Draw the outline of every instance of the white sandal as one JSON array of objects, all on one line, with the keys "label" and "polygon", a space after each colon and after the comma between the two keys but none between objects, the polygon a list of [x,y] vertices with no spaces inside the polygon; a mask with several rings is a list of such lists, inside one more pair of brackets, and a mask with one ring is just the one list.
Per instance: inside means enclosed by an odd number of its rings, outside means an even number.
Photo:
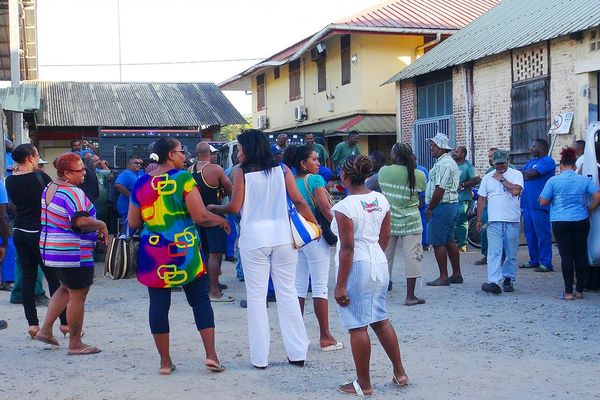
[{"label": "white sandal", "polygon": [[[353,381],[348,383],[340,386],[338,386],[338,391],[345,394],[355,395],[360,397],[371,396],[371,392],[370,394],[365,394],[362,389],[360,385],[356,380]],[[352,384],[354,388],[355,392],[356,393],[349,392],[342,389],[342,387],[348,385],[348,384]]]}]

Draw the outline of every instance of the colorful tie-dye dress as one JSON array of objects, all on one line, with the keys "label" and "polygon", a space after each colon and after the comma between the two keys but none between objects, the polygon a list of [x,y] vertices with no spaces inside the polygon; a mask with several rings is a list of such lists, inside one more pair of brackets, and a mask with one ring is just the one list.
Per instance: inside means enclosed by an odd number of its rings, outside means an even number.
[{"label": "colorful tie-dye dress", "polygon": [[173,169],[161,175],[153,176],[146,174],[138,180],[131,194],[130,200],[132,204],[140,209],[144,223],[140,236],[140,246],[138,256],[137,278],[139,282],[149,287],[158,288],[168,288],[187,284],[206,272],[200,255],[198,234],[185,203],[186,196],[196,187],[196,183],[191,174],[185,171]]}]

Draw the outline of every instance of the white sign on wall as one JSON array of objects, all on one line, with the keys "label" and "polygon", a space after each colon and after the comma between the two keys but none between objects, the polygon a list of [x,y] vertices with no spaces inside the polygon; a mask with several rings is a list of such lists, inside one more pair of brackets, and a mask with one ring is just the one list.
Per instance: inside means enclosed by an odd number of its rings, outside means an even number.
[{"label": "white sign on wall", "polygon": [[548,134],[568,134],[573,120],[574,112],[563,112],[558,114],[553,117],[550,129]]}]

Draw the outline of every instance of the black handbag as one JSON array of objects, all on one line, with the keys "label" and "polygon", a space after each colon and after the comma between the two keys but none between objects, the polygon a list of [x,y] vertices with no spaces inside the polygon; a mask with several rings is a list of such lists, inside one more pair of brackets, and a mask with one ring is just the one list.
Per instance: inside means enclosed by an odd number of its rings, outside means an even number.
[{"label": "black handbag", "polygon": [[[312,174],[307,174],[304,179],[305,187],[313,205],[315,209],[315,218],[319,224],[321,228],[322,234],[322,238],[330,245],[335,245],[339,239],[337,237],[331,230],[330,222],[327,219],[321,212],[318,207],[318,205],[315,198],[308,188],[308,177]],[[326,190],[331,205],[333,203],[331,197]]]}]

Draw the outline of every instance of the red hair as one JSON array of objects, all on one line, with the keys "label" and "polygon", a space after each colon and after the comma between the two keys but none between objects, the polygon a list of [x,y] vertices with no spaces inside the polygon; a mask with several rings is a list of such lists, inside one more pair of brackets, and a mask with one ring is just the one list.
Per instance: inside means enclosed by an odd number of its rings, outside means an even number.
[{"label": "red hair", "polygon": [[576,161],[578,157],[575,149],[574,149],[570,147],[566,147],[561,150],[560,154],[561,158],[560,159],[560,163],[564,165],[575,165]]},{"label": "red hair", "polygon": [[64,173],[74,168],[79,161],[81,161],[81,157],[75,153],[69,152],[70,153],[65,153],[59,156],[55,161],[54,165],[57,171],[57,175],[60,177],[64,177]]}]

